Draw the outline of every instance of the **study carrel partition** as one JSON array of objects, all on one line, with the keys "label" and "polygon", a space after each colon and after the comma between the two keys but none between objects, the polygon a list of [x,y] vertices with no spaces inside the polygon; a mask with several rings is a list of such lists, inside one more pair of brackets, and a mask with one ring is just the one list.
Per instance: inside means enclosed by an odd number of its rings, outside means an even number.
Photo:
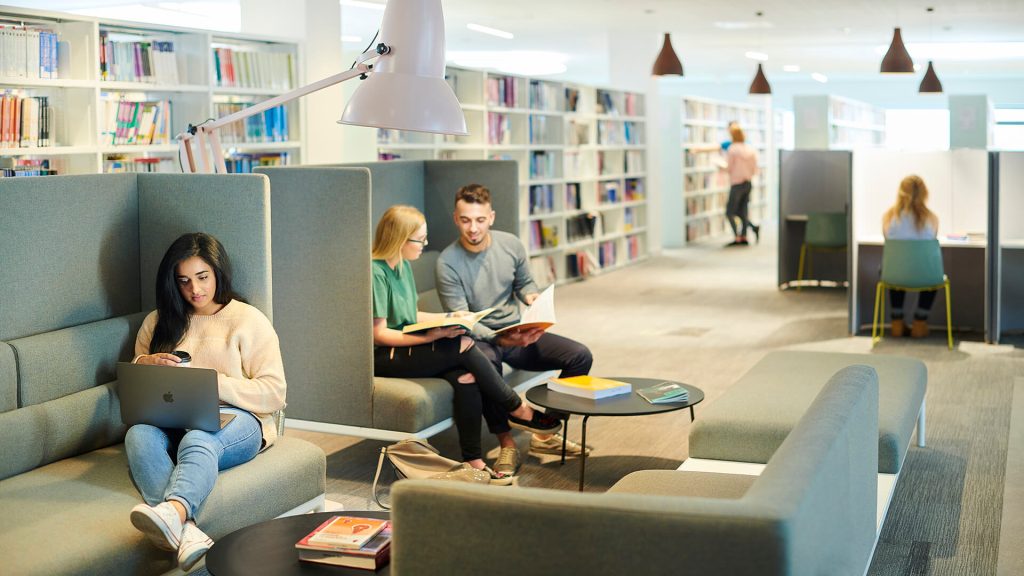
[{"label": "study carrel partition", "polygon": [[[391,204],[410,204],[425,212],[431,250],[441,250],[458,237],[452,217],[454,196],[459,187],[474,182],[488,186],[497,215],[494,228],[516,233],[518,218],[518,181],[515,161],[395,161],[360,164],[258,168],[270,178],[272,205],[273,285],[275,319],[288,379],[302,384],[289,389],[287,415],[288,427],[385,440],[430,436],[450,426],[452,398],[449,384],[441,379],[373,378],[372,309],[370,254],[374,225]],[[433,271],[422,270],[416,275],[419,291],[432,288]]]},{"label": "study carrel partition", "polygon": [[[853,258],[854,275],[850,293],[850,333],[855,334],[871,325],[876,283],[879,277],[884,240],[882,230],[882,214],[895,202],[900,183],[905,176],[915,174],[921,176],[929,190],[928,206],[939,218],[938,236],[942,247],[944,268],[951,282],[952,318],[954,328],[985,332],[988,325],[987,297],[988,283],[986,252],[989,247],[989,153],[983,150],[964,150],[921,152],[906,152],[887,150],[858,150],[853,157],[853,196],[852,200]],[[931,326],[946,326],[944,296],[940,290],[927,320]],[[906,310],[916,304],[917,294],[910,292],[906,299]],[[885,318],[889,318],[888,297]]]},{"label": "study carrel partition", "polygon": [[997,343],[1004,334],[1024,332],[1024,192],[1024,152],[992,152],[993,193],[992,198],[994,217],[992,222],[996,229],[992,235],[996,240],[992,265],[992,319],[990,331],[990,340]]}]

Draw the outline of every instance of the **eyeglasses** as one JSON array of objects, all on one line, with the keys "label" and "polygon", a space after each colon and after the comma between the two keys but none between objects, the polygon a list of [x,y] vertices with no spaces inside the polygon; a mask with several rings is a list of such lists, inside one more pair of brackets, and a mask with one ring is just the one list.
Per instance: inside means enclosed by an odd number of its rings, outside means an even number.
[{"label": "eyeglasses", "polygon": [[420,244],[424,247],[428,245],[428,240],[425,236],[423,239],[416,239],[410,238],[406,241],[415,243]]}]

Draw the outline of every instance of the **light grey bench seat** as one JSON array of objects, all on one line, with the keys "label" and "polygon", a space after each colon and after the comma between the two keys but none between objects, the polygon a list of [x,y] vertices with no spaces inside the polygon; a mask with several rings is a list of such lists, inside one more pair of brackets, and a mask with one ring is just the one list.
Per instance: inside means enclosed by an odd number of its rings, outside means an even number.
[{"label": "light grey bench seat", "polygon": [[765,464],[785,439],[829,377],[842,367],[857,364],[872,366],[877,370],[879,381],[878,472],[892,474],[899,472],[920,414],[919,444],[924,445],[924,402],[927,383],[927,369],[921,360],[894,356],[796,351],[776,351],[767,355],[717,399],[701,410],[689,433],[689,454],[690,458],[758,463]]}]

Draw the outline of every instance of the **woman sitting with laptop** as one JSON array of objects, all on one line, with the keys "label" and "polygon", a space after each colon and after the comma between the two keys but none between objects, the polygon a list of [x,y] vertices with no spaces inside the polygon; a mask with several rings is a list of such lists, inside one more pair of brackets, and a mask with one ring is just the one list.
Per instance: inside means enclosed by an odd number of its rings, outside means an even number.
[{"label": "woman sitting with laptop", "polygon": [[419,259],[427,243],[427,226],[423,214],[413,206],[397,205],[386,210],[377,226],[372,247],[372,269],[374,372],[377,377],[442,377],[452,385],[454,392],[454,419],[459,437],[463,461],[475,469],[487,469],[494,483],[511,483],[511,477],[489,469],[484,463],[480,439],[482,406],[485,399],[507,411],[511,425],[534,432],[549,433],[560,428],[560,420],[530,408],[507,384],[488,359],[474,344],[474,340],[460,326],[445,326],[414,333],[402,333],[404,326],[435,319],[444,314],[417,311],[418,296],[410,261]]},{"label": "woman sitting with laptop", "polygon": [[134,363],[178,367],[183,358],[171,352],[186,351],[192,356],[190,366],[217,370],[220,412],[234,415],[218,432],[164,429],[145,424],[136,424],[127,431],[125,445],[131,476],[146,503],[133,507],[130,521],[159,548],[176,552],[180,567],[188,572],[213,544],[212,540],[196,526],[195,517],[213,488],[219,471],[247,462],[276,440],[276,425],[271,414],[285,407],[286,385],[277,333],[265,315],[232,291],[229,257],[218,239],[203,233],[188,233],[174,241],[160,262],[156,282],[156,310],[147,316],[137,336]]}]

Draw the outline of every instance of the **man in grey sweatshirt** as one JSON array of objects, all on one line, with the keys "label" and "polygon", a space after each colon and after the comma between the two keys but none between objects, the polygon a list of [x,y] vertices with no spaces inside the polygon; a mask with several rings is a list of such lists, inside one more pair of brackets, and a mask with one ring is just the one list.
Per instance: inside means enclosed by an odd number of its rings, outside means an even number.
[{"label": "man in grey sweatshirt", "polygon": [[[561,378],[588,374],[592,364],[591,352],[584,344],[538,329],[496,333],[494,331],[520,322],[519,301],[529,306],[537,298],[539,291],[532,277],[524,246],[515,235],[490,229],[495,217],[488,188],[478,184],[469,184],[456,193],[454,219],[460,233],[459,239],[444,249],[438,259],[436,270],[436,288],[445,311],[477,311],[492,307],[496,310],[482,319],[472,331],[481,351],[490,358],[500,372],[503,362],[516,368],[534,371],[561,370]],[[502,448],[495,469],[516,470],[519,459],[506,417],[499,408],[485,402],[484,414],[489,430],[497,435]],[[562,437],[555,435],[534,435],[531,441],[530,452],[561,453]],[[567,455],[580,455],[584,448],[577,443],[566,441]]]}]

